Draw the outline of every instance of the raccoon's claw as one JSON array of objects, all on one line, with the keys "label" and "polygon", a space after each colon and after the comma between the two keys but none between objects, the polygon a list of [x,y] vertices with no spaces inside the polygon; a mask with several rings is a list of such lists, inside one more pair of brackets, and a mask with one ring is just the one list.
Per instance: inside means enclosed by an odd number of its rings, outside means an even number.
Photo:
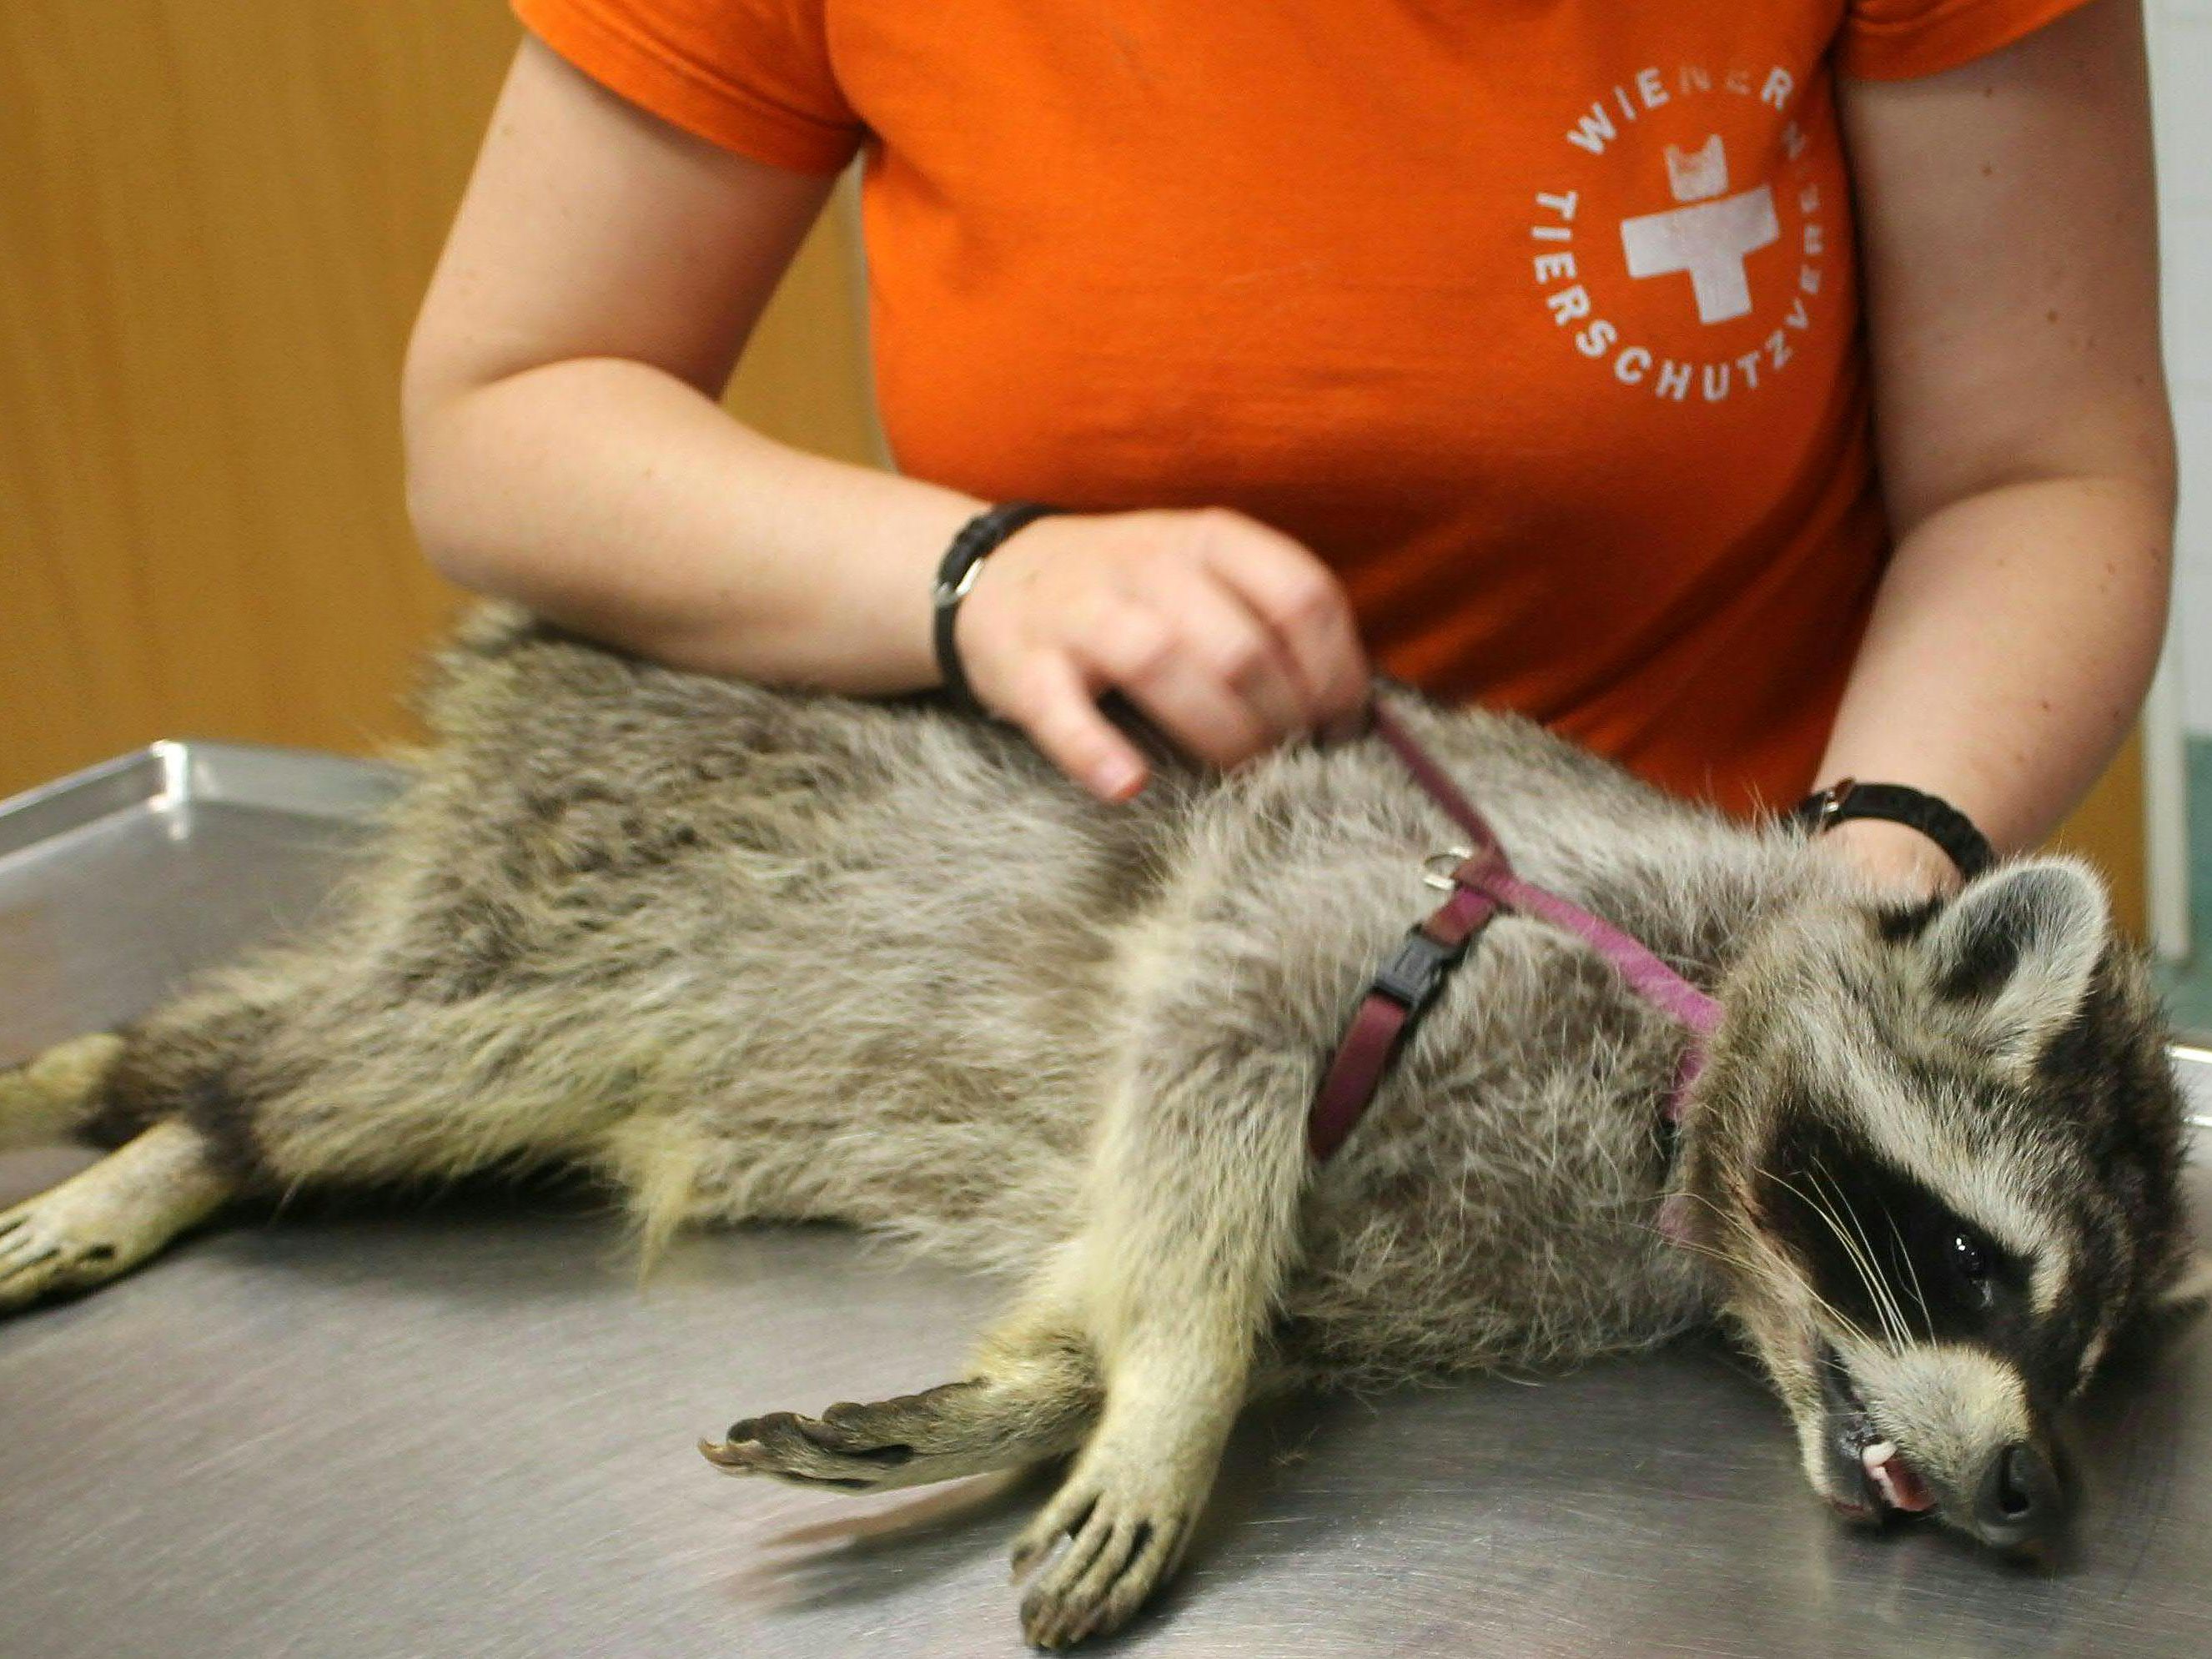
[{"label": "raccoon's claw", "polygon": [[1064,1535],[1066,1544],[1025,1594],[1020,1611],[1025,1635],[1033,1644],[1050,1650],[1109,1632],[1123,1624],[1176,1565],[1188,1535],[1189,1516],[1182,1507],[1126,1498],[1115,1491],[1071,1480],[1018,1539],[1011,1556],[1015,1577],[1026,1575]]},{"label": "raccoon's claw", "polygon": [[905,1443],[877,1442],[864,1429],[854,1434],[848,1420],[840,1422],[841,1416],[863,1408],[843,1405],[831,1407],[819,1420],[783,1411],[733,1424],[727,1438],[761,1445],[771,1451],[806,1458],[823,1455],[854,1459],[881,1467],[896,1467],[911,1460],[914,1448]]},{"label": "raccoon's claw", "polygon": [[100,1162],[0,1215],[0,1315],[22,1309],[46,1298],[87,1291],[117,1277],[149,1258],[179,1232],[212,1213],[229,1194],[232,1184],[209,1163],[203,1137],[183,1122],[173,1120],[155,1126]]},{"label": "raccoon's claw", "polygon": [[90,1288],[123,1270],[118,1243],[76,1225],[70,1206],[53,1203],[48,1194],[0,1215],[0,1312],[24,1308],[49,1297]]},{"label": "raccoon's claw", "polygon": [[814,1438],[809,1431],[823,1427],[818,1422],[786,1412],[737,1422],[720,1446],[702,1440],[699,1448],[710,1462],[732,1474],[763,1474],[796,1484],[865,1491],[878,1483],[866,1474],[848,1472],[848,1455]]}]

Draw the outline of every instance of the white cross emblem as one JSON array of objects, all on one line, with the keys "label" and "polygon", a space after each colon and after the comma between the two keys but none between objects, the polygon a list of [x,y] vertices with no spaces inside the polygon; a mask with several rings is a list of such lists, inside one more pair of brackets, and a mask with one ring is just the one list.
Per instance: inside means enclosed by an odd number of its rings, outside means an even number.
[{"label": "white cross emblem", "polygon": [[1721,137],[1715,134],[1698,151],[1684,153],[1669,144],[1665,154],[1674,199],[1689,205],[1623,220],[1620,229],[1629,274],[1638,278],[1688,272],[1701,324],[1715,324],[1747,314],[1752,307],[1744,261],[1749,253],[1778,240],[1780,231],[1769,185],[1727,196],[1728,167]]}]

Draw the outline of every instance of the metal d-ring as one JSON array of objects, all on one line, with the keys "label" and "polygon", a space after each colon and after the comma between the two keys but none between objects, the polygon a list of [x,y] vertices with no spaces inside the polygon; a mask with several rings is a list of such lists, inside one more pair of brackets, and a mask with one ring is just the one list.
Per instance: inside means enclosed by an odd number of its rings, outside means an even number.
[{"label": "metal d-ring", "polygon": [[1423,880],[1425,884],[1438,890],[1449,891],[1455,885],[1450,872],[1474,854],[1473,847],[1455,845],[1427,855],[1423,861]]}]

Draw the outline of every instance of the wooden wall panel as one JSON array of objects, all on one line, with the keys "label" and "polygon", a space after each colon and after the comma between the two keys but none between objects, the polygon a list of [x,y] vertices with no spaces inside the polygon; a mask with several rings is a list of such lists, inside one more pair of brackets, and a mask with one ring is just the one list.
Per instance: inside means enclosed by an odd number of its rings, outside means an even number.
[{"label": "wooden wall panel", "polygon": [[[399,699],[412,661],[457,600],[420,560],[404,516],[395,404],[404,343],[518,33],[499,0],[379,0],[373,5],[235,0],[9,0],[0,7],[0,795],[161,736],[207,736],[368,750],[408,731]],[[830,214],[800,258],[731,391],[733,407],[780,436],[858,459],[874,454],[854,301],[850,216]]]},{"label": "wooden wall panel", "polygon": [[747,422],[799,447],[858,463],[889,465],[875,412],[866,342],[855,175],[848,175],[811,235],[802,246],[749,345],[723,403]]},{"label": "wooden wall panel", "polygon": [[2051,839],[2052,848],[2081,854],[2102,868],[2111,885],[2115,915],[2133,936],[2141,940],[2148,939],[2148,872],[2145,822],[2142,732],[2138,726],[2096,787]]}]

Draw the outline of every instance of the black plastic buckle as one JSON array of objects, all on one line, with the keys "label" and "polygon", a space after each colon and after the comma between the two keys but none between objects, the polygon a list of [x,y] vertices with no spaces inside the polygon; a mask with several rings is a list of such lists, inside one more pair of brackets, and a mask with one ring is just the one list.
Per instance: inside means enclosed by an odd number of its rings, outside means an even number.
[{"label": "black plastic buckle", "polygon": [[1444,975],[1465,951],[1465,943],[1452,946],[1439,943],[1418,927],[1413,927],[1375,974],[1370,989],[1390,998],[1414,1015],[1433,998]]}]

